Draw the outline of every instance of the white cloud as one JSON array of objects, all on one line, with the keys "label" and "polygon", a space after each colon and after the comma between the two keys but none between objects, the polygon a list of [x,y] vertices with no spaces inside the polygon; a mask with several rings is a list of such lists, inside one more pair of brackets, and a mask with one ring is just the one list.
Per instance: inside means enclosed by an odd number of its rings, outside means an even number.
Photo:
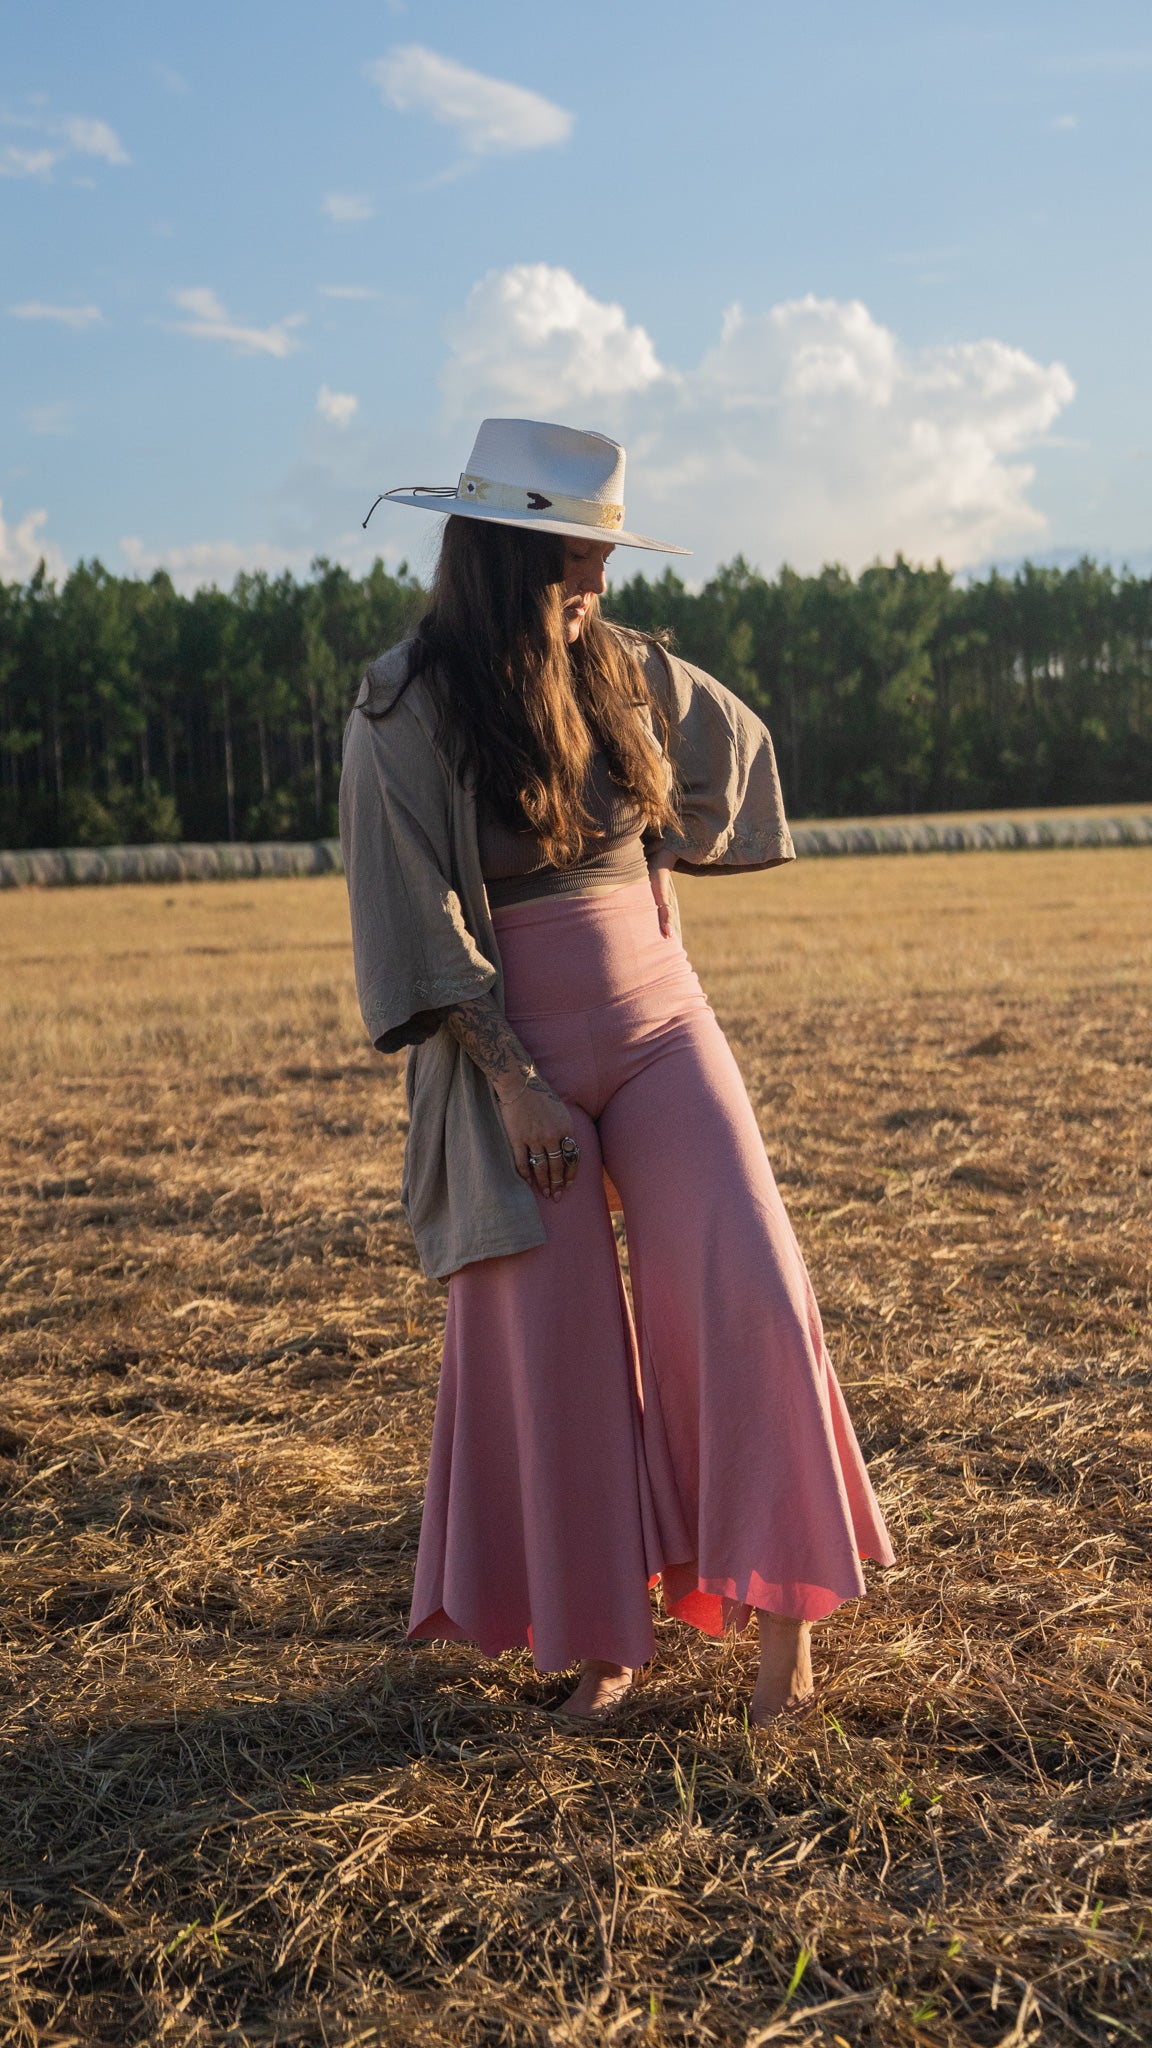
[{"label": "white cloud", "polygon": [[574,124],[572,115],[537,93],[469,69],[422,46],[406,44],[366,67],[367,73],[379,87],[385,103],[400,112],[424,112],[438,122],[454,129],[463,147],[475,156],[503,154],[558,145],[568,140]]},{"label": "white cloud", "polygon": [[1041,440],[1076,389],[1067,371],[994,339],[907,351],[863,304],[807,297],[751,316],[733,307],[698,368],[682,373],[663,368],[645,329],[629,325],[623,309],[596,301],[567,273],[539,265],[488,273],[448,328],[450,354],[441,378],[450,411],[457,419],[496,410],[556,417],[614,432],[631,447],[627,523],[696,548],[703,568],[741,552],[767,570],[786,560],[803,569],[836,559],[854,568],[899,550],[920,561],[940,556],[955,569],[983,560],[1013,541],[1044,534],[1047,521],[1028,496],[1036,473],[1022,453]]},{"label": "white cloud", "polygon": [[9,317],[27,321],[45,321],[54,322],[79,331],[103,322],[104,317],[99,307],[91,304],[78,306],[54,305],[39,301],[31,301],[8,307]]},{"label": "white cloud", "polygon": [[69,402],[60,400],[26,409],[21,416],[25,424],[33,433],[51,436],[67,436],[73,431],[73,408]]},{"label": "white cloud", "polygon": [[60,153],[49,148],[21,148],[17,145],[7,144],[0,153],[0,176],[15,178],[47,177],[60,159]]},{"label": "white cloud", "polygon": [[592,399],[619,398],[645,389],[665,375],[648,334],[642,326],[630,326],[622,307],[595,300],[566,269],[527,263],[489,273],[474,286],[462,313],[451,321],[447,330],[452,352],[440,379],[449,415],[458,416],[479,411],[522,413],[583,403]]},{"label": "white cloud", "polygon": [[372,301],[379,299],[381,295],[377,290],[364,286],[350,285],[348,286],[320,286],[316,288],[320,295],[331,299],[351,302]]},{"label": "white cloud", "polygon": [[365,194],[329,193],[323,201],[323,210],[335,224],[344,225],[363,223],[374,219],[376,210],[373,201]]},{"label": "white cloud", "polygon": [[358,398],[354,394],[331,391],[326,385],[322,385],[317,398],[317,410],[321,417],[341,431],[346,430],[358,410],[359,404]]},{"label": "white cloud", "polygon": [[268,543],[240,543],[224,540],[191,543],[158,550],[149,549],[137,536],[122,537],[120,546],[128,574],[147,579],[159,568],[167,571],[177,589],[187,594],[206,586],[229,589],[238,574],[262,569],[274,575],[289,567],[299,576],[307,572],[314,550],[306,548],[283,547]]},{"label": "white cloud", "polygon": [[229,315],[216,293],[208,288],[192,288],[171,293],[173,302],[194,317],[189,320],[171,323],[172,330],[209,340],[223,342],[242,354],[265,354],[278,358],[285,357],[299,346],[292,330],[305,323],[306,315],[292,314],[264,328],[245,326]]},{"label": "white cloud", "polygon": [[90,116],[6,115],[0,116],[0,125],[42,138],[26,148],[12,141],[0,148],[0,175],[12,178],[49,178],[56,166],[73,154],[94,157],[114,166],[126,166],[131,160],[115,131],[105,121]]},{"label": "white cloud", "polygon": [[47,513],[41,509],[28,511],[15,527],[4,520],[3,503],[0,499],[0,583],[23,583],[30,579],[43,558],[50,576],[58,578],[67,573],[63,553],[54,542],[43,538],[41,531],[47,520]]},{"label": "white cloud", "polygon": [[1152,69],[1152,47],[1137,47],[1126,49],[1100,49],[1064,56],[1054,56],[1048,59],[1045,68],[1050,71],[1064,73],[1113,73],[1140,72]]},{"label": "white cloud", "polygon": [[1075,392],[1062,364],[1045,365],[995,339],[907,352],[861,303],[808,298],[748,319],[735,308],[685,393],[685,418],[667,423],[665,440],[683,435],[686,451],[665,456],[665,490],[686,517],[696,488],[707,490],[722,552],[749,551],[741,535],[750,529],[762,550],[805,566],[836,558],[853,566],[901,550],[922,560],[940,557],[957,569],[988,554],[1009,535],[1041,534],[1047,522],[1027,497],[1035,469],[1015,457],[1042,437]]},{"label": "white cloud", "polygon": [[105,121],[89,117],[69,117],[60,124],[60,130],[69,147],[75,152],[97,157],[113,165],[126,166],[131,160],[115,132]]},{"label": "white cloud", "polygon": [[[365,575],[378,557],[393,565],[412,558],[412,548],[388,545],[376,527],[365,535],[358,522],[348,529],[319,515],[302,538],[298,529],[294,542],[207,540],[154,548],[135,535],[121,538],[122,573],[147,579],[158,570],[167,571],[177,589],[187,595],[209,586],[229,590],[238,574],[262,571],[273,576],[289,570],[299,581],[307,578],[314,562],[320,557],[343,564],[353,575]],[[338,492],[340,513],[347,511],[348,489],[345,483]],[[364,502],[371,502],[368,486],[363,487]]]}]

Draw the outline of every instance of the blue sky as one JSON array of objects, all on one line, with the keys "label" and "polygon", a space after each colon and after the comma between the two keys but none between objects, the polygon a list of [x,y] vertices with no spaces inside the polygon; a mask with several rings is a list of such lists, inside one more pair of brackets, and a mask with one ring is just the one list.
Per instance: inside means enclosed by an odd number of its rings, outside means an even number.
[{"label": "blue sky", "polygon": [[375,552],[426,566],[439,521],[381,506],[366,537],[358,523],[379,488],[455,479],[485,412],[551,417],[613,433],[629,447],[628,525],[691,545],[693,579],[740,550],[759,566],[941,555],[956,568],[1069,548],[1147,561],[1152,450],[1150,202],[1152,19],[1146,0],[1096,4],[794,0],[591,0],[559,9],[528,0],[233,1],[184,7],[131,0],[3,0],[0,100],[0,498],[0,576],[96,555],[118,572],[167,564],[183,585],[328,554],[361,569]]}]

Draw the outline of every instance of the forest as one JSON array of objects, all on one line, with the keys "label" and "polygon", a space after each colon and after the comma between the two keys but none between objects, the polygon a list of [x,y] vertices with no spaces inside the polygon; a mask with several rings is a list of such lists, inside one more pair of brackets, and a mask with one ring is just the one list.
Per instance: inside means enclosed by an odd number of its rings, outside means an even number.
[{"label": "forest", "polygon": [[[796,818],[962,809],[1138,802],[1152,798],[1152,582],[1084,560],[1067,570],[1033,565],[971,581],[900,559],[853,576],[840,567],[766,577],[738,558],[694,591],[672,572],[617,584],[605,602],[609,615],[649,632],[669,632],[674,648],[736,690],[772,727],[790,812]],[[97,561],[79,564],[58,584],[41,569],[27,584],[0,585],[0,846],[19,847],[239,839],[311,839],[335,833],[342,730],[366,660],[404,635],[420,616],[426,594],[404,564],[392,575],[379,560],[363,579],[321,558],[306,579],[242,573],[229,593],[210,587],[182,596],[162,570],[148,579],[115,577]]]}]

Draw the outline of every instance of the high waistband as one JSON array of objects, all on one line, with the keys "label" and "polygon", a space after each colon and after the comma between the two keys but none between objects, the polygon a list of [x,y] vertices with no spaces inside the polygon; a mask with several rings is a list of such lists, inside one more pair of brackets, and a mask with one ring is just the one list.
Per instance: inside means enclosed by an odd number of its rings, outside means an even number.
[{"label": "high waistband", "polygon": [[648,880],[633,885],[571,897],[542,898],[496,910],[493,915],[504,974],[507,1014],[525,1016],[589,1009],[633,994],[690,971],[680,939],[661,935],[658,913]]},{"label": "high waistband", "polygon": [[592,890],[582,895],[563,898],[538,898],[521,904],[504,906],[493,911],[493,922],[499,935],[528,925],[565,922],[573,926],[590,920],[619,922],[623,918],[650,911],[655,919],[655,905],[650,883],[646,880],[607,890]]}]

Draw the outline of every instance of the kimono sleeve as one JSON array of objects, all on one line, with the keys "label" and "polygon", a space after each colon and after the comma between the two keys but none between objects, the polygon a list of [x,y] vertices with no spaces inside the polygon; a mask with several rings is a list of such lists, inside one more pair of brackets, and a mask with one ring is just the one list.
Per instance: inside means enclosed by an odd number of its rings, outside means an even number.
[{"label": "kimono sleeve", "polygon": [[446,1008],[484,995],[496,983],[496,967],[483,955],[468,929],[452,878],[448,771],[425,730],[403,701],[381,718],[369,718],[354,708],[346,730],[340,794],[340,832],[350,905],[356,986],[364,1024],[378,1051],[389,1052],[429,1039],[440,1026]]},{"label": "kimono sleeve", "polygon": [[676,871],[702,875],[776,866],[795,859],[770,733],[748,706],[714,678],[652,644],[644,665],[649,683],[669,722],[668,750],[679,790],[679,826],[664,834],[664,845],[680,849]]}]

